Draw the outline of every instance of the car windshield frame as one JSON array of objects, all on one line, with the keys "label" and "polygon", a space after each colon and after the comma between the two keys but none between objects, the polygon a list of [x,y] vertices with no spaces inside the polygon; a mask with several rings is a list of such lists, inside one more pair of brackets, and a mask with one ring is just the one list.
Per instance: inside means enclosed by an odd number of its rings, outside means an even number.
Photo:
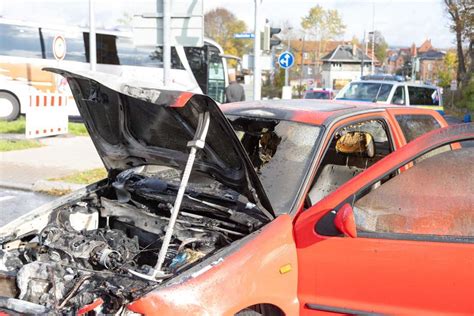
[{"label": "car windshield frame", "polygon": [[[358,81],[349,83],[345,88],[340,91],[336,97],[337,100],[351,100],[355,101],[378,102],[387,102],[392,91],[395,85],[389,82],[370,82]],[[363,87],[368,90],[368,89],[372,89],[370,94],[365,90],[365,94],[360,91],[361,87]],[[359,90],[349,94],[348,95],[349,91],[355,86],[357,86],[356,89]]]},{"label": "car windshield frame", "polygon": [[[287,214],[292,212],[298,199],[312,167],[315,156],[320,147],[321,138],[325,130],[324,126],[299,122],[290,120],[256,116],[225,114],[235,131],[239,139],[243,142],[243,146],[254,165],[257,174],[268,198],[276,215]],[[277,150],[269,161],[279,161],[277,165],[269,163],[263,165],[260,170],[255,166],[255,162],[252,156],[244,142],[245,133],[242,129],[241,122],[258,122],[263,124],[278,121],[277,125],[282,123],[281,128],[286,133],[289,128],[293,129],[293,136],[299,134],[299,136],[308,134],[297,133],[296,130],[302,132],[314,131],[314,134],[309,136],[306,140],[307,144],[311,143],[310,149],[306,149],[305,155],[303,161],[296,161],[294,166],[288,168],[289,160],[281,160],[282,152]],[[290,142],[285,139],[286,143],[280,142],[277,148],[285,148],[285,157],[294,155],[297,150],[290,150],[286,147]],[[288,138],[288,134],[277,134],[280,136]],[[298,171],[296,163],[301,163]],[[293,188],[292,192],[288,193],[288,188]],[[259,132],[250,131],[252,135]],[[300,147],[309,147],[307,146],[301,146],[297,149],[304,150]],[[260,141],[259,142],[259,148],[262,148]],[[281,179],[285,181],[275,181]]]}]

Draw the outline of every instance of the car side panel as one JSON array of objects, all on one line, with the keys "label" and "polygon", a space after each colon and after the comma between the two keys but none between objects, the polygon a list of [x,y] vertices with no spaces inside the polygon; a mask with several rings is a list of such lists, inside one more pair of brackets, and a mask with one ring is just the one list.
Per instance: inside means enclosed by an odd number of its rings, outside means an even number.
[{"label": "car side panel", "polygon": [[298,292],[302,315],[319,313],[321,311],[308,309],[307,304],[311,304],[315,307],[332,307],[341,313],[358,314],[384,313],[389,314],[444,314],[449,313],[474,314],[474,302],[472,294],[472,285],[474,281],[474,244],[448,243],[421,241],[357,238],[331,237],[319,235],[315,230],[315,225],[323,215],[334,209],[353,194],[389,171],[436,144],[448,143],[468,137],[472,137],[472,127],[465,126],[452,130],[437,130],[425,136],[421,136],[419,140],[401,149],[398,153],[386,158],[365,172],[354,178],[317,204],[299,215],[295,220],[295,238],[297,246],[299,270]]},{"label": "car side panel", "polygon": [[313,315],[319,311],[308,309],[305,304],[309,303],[331,307],[348,308],[358,311],[372,313],[398,315],[407,314],[444,314],[449,313],[474,314],[474,304],[472,286],[474,282],[474,244],[452,244],[428,242],[358,238],[332,237],[308,247],[298,249],[300,269],[310,269],[316,272],[305,274],[305,279],[300,279],[299,287],[301,306],[301,315]]},{"label": "car side panel", "polygon": [[299,304],[297,298],[297,266],[296,251],[293,236],[292,218],[286,214],[280,216],[267,226],[252,240],[209,270],[180,284],[157,290],[130,304],[129,309],[135,312],[148,315],[233,315],[239,311],[254,304],[267,303],[275,305],[287,315],[298,315]]}]

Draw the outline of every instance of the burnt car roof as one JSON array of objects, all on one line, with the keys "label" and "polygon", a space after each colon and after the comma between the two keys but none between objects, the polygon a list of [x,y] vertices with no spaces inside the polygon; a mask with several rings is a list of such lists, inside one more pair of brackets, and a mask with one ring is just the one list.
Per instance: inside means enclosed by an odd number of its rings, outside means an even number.
[{"label": "burnt car roof", "polygon": [[361,102],[334,100],[300,99],[293,99],[291,100],[273,100],[251,101],[222,104],[219,106],[225,115],[230,115],[256,117],[293,121],[315,125],[327,125],[336,118],[351,113],[358,113],[377,110],[383,111],[389,108],[398,108],[409,109],[409,107],[403,106],[375,104],[369,104],[366,102]]}]

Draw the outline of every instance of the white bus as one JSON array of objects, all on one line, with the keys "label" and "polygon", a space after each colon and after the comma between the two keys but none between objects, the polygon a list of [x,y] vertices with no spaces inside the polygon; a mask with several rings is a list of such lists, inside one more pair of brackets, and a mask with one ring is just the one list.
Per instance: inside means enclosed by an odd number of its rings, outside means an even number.
[{"label": "white bus", "polygon": [[[39,100],[46,102],[68,102],[68,115],[78,115],[77,109],[66,81],[60,76],[40,70],[44,67],[64,67],[70,69],[86,70],[90,69],[89,60],[89,36],[88,29],[75,27],[65,27],[42,25],[0,18],[0,120],[15,120],[20,114],[25,113],[27,107]],[[163,87],[162,47],[146,46],[135,47],[131,31],[96,31],[97,59],[97,71],[125,77],[129,80],[152,82],[157,87]],[[203,47],[172,47],[171,55],[171,84],[167,89],[205,93],[219,102],[224,102],[225,88],[228,84],[227,67],[222,48],[215,42],[205,38]],[[57,60],[55,56],[55,46],[59,37],[66,46],[63,60]],[[47,94],[53,97],[46,99]]]}]

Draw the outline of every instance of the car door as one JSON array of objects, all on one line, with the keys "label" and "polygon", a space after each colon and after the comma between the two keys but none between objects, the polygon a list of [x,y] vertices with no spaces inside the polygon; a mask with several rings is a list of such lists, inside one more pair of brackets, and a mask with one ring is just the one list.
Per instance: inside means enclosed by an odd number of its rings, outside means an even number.
[{"label": "car door", "polygon": [[[471,160],[474,155],[474,147],[451,150],[446,144],[474,137],[474,124],[465,127],[438,130],[422,137],[389,156],[349,182],[311,208],[302,213],[296,218],[294,231],[297,248],[299,276],[298,293],[301,314],[311,315],[325,312],[347,314],[474,314],[473,286],[474,282],[474,171]],[[353,238],[342,235],[334,221],[341,209],[347,210],[349,205],[357,231],[357,237]],[[415,165],[398,175],[397,169],[410,163]],[[382,183],[374,190],[375,183]]]}]

